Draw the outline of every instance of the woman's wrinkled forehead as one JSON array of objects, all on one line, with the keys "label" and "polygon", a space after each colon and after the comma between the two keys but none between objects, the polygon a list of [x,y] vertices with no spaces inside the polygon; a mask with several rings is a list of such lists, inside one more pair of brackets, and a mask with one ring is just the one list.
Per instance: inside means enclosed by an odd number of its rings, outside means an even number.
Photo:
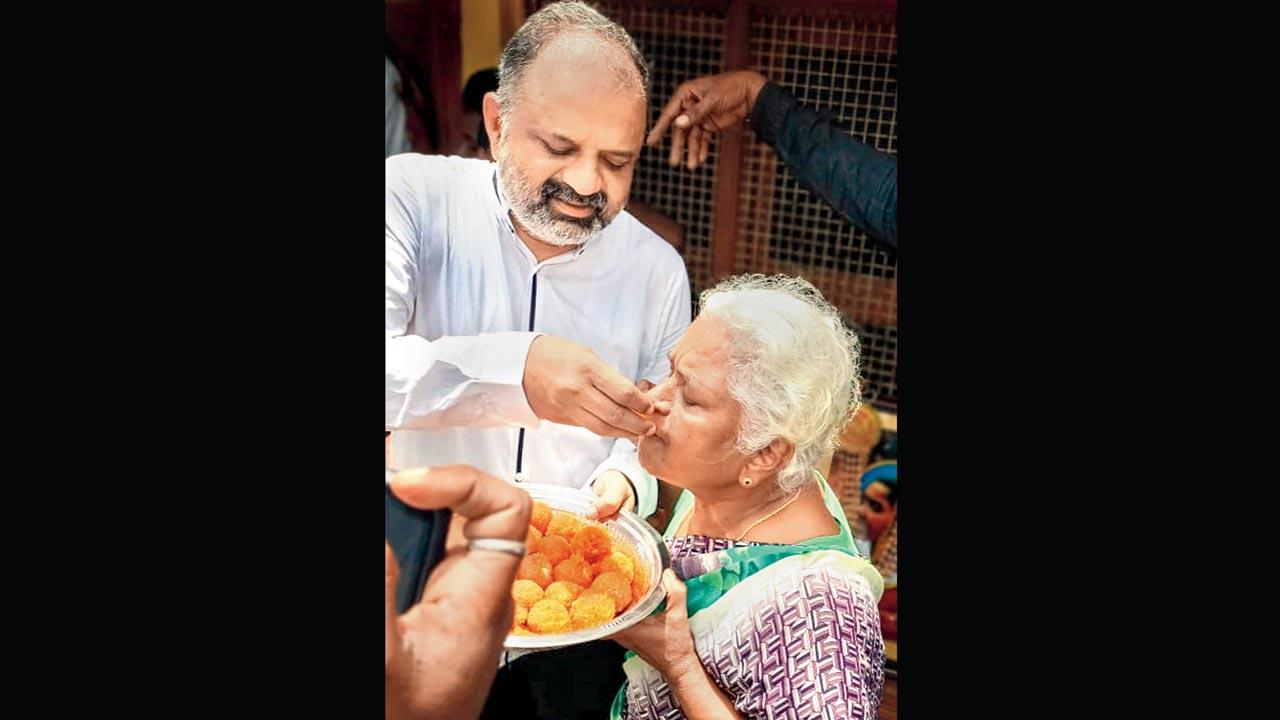
[{"label": "woman's wrinkled forehead", "polygon": [[695,319],[670,355],[675,370],[674,363],[679,363],[679,370],[687,374],[697,374],[700,378],[703,374],[714,371],[721,375],[727,371],[731,355],[731,338],[728,326],[718,318],[704,315]]}]

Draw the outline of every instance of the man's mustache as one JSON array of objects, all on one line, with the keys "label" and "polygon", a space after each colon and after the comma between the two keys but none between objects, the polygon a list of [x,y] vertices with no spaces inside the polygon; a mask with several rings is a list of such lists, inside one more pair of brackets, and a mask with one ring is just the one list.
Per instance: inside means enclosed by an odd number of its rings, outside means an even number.
[{"label": "man's mustache", "polygon": [[540,192],[541,201],[544,205],[553,197],[562,201],[580,206],[587,206],[592,208],[597,215],[603,213],[608,204],[607,196],[602,190],[589,196],[583,196],[577,193],[569,186],[554,179],[548,179],[543,185]]}]

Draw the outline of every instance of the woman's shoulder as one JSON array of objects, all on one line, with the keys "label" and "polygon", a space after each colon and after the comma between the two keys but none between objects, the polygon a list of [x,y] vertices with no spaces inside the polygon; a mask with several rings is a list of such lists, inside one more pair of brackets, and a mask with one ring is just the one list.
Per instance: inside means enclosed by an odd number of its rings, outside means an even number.
[{"label": "woman's shoulder", "polygon": [[790,688],[819,687],[831,718],[874,717],[883,687],[884,646],[873,588],[864,575],[847,562],[857,559],[835,550],[819,550],[779,561],[778,573],[756,598],[750,614],[752,645],[759,652],[738,654],[747,676],[758,680],[750,686],[740,707],[746,706],[765,716],[771,711],[781,715],[796,702]]},{"label": "woman's shoulder", "polygon": [[785,574],[790,577],[781,577],[768,585],[775,600],[803,594],[813,602],[826,599],[848,606],[852,604],[874,606],[883,592],[883,582],[875,568],[864,560],[837,550],[824,549],[797,555],[779,562],[786,563]]},{"label": "woman's shoulder", "polygon": [[762,524],[746,537],[757,542],[777,544],[796,544],[819,537],[830,536],[840,533],[840,528],[823,501],[820,493],[809,493],[789,512]]}]

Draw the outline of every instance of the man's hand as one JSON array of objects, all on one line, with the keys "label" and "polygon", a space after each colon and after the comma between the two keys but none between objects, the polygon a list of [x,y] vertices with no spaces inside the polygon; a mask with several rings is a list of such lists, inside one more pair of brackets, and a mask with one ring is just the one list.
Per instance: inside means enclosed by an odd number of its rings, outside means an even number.
[{"label": "man's hand", "polygon": [[580,426],[603,436],[634,438],[654,433],[655,427],[645,416],[653,411],[652,403],[636,386],[603,361],[585,345],[554,336],[543,335],[536,338],[530,346],[523,378],[523,387],[531,409],[541,419],[559,423]]},{"label": "man's hand", "polygon": [[679,165],[681,152],[687,147],[687,166],[691,171],[708,159],[710,139],[721,130],[739,123],[750,114],[766,81],[761,74],[751,71],[736,71],[690,80],[680,85],[666,105],[646,139],[646,145],[653,146],[657,144],[668,127],[672,127],[672,143],[668,162],[673,167]]},{"label": "man's hand", "polygon": [[[389,545],[385,547],[386,719],[430,717],[473,718],[479,715],[498,666],[498,657],[513,620],[514,606],[510,590],[521,558],[508,553],[460,548],[453,552],[434,569],[426,585],[422,600],[402,616],[395,613],[395,589],[400,571]],[[400,500],[419,509],[451,508],[457,516],[468,518],[464,531],[467,538],[496,538],[524,541],[532,505],[529,495],[515,486],[466,465],[403,471],[392,478],[391,489]]]}]

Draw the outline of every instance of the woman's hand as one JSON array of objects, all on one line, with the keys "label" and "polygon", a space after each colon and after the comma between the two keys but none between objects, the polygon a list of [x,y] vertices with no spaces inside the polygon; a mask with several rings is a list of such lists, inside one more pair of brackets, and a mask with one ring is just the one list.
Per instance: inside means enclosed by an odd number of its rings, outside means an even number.
[{"label": "woman's hand", "polygon": [[608,470],[600,475],[594,482],[591,487],[596,496],[593,500],[594,508],[586,513],[586,517],[602,521],[611,517],[617,513],[620,508],[625,508],[632,511],[636,510],[636,498],[632,490],[632,485],[624,474],[617,470]]},{"label": "woman's hand", "polygon": [[669,569],[663,572],[662,580],[666,593],[666,609],[663,613],[649,617],[610,638],[638,654],[643,660],[670,680],[683,674],[700,662],[696,654],[689,624],[686,602],[687,591],[683,582],[678,579],[673,571]]}]

